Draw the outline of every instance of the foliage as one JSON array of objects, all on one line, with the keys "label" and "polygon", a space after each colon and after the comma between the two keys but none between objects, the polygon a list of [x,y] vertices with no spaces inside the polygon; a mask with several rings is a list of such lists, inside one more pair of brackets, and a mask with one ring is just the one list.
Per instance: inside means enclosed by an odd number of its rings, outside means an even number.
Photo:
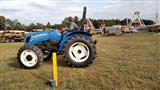
[{"label": "foliage", "polygon": [[151,20],[147,20],[143,19],[141,20],[143,21],[145,25],[151,25],[155,24],[155,22]]},{"label": "foliage", "polygon": [[[15,20],[11,20],[7,18],[3,17],[5,16],[0,16],[0,26],[1,30],[21,30],[32,31],[34,29],[43,29],[43,30],[51,28],[56,28],[58,24],[51,25],[49,22],[45,25],[41,23],[36,23],[38,24],[32,23],[28,25],[23,24],[18,21],[17,19]],[[121,19],[108,19],[110,20],[102,19],[90,19],[93,24],[93,25],[95,28],[99,28],[99,27],[101,23],[105,23],[106,26],[119,25],[127,25],[127,19],[119,20]],[[69,25],[67,17],[65,18],[64,19],[61,24],[63,28],[64,27],[69,27]],[[81,26],[83,20],[78,18],[77,16],[73,17],[75,18],[75,23],[79,26]],[[154,23],[154,21],[150,20],[143,19],[144,24],[147,25],[153,25]],[[130,19],[128,19],[128,22],[130,22]]]},{"label": "foliage", "polygon": [[1,30],[5,28],[5,22],[6,18],[4,16],[0,16],[0,29],[1,27],[0,31]]}]

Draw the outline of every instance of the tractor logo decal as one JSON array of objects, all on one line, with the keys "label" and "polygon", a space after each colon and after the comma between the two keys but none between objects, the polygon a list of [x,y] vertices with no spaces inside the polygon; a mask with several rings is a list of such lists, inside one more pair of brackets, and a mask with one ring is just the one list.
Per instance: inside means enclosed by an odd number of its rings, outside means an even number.
[{"label": "tractor logo decal", "polygon": [[32,35],[30,41],[34,40],[34,39],[44,36],[48,35],[45,33],[44,34],[40,34],[33,36]]}]

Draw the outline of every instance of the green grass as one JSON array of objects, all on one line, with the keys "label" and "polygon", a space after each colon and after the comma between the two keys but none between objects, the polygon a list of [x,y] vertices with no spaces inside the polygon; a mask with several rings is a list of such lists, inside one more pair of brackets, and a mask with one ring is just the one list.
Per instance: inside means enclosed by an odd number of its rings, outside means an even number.
[{"label": "green grass", "polygon": [[[72,68],[67,66],[63,60],[63,57],[61,56],[58,57],[58,71],[59,79],[61,82],[57,90],[106,90],[110,89],[123,90],[128,90],[133,89],[144,90],[144,89],[148,90],[152,89],[153,90],[160,90],[160,46],[160,37],[155,35],[155,36],[148,33],[134,33],[130,34],[124,34],[121,36],[113,36],[107,37],[98,35],[93,37],[98,40],[97,47],[97,56],[93,64],[86,68]],[[45,83],[52,78],[52,66],[51,61],[45,61],[39,69],[33,69],[29,70],[21,68],[18,63],[16,59],[16,55],[17,51],[22,45],[22,43],[1,43],[0,46],[0,86],[1,90],[47,90],[52,89]]]}]

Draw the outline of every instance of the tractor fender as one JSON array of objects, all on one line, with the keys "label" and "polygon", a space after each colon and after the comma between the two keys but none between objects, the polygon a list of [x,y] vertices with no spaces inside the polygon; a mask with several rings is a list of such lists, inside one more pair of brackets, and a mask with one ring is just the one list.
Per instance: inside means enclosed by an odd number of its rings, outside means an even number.
[{"label": "tractor fender", "polygon": [[87,32],[82,32],[78,31],[76,32],[72,32],[66,35],[65,34],[62,40],[59,45],[59,50],[57,51],[62,52],[63,52],[65,43],[73,36],[79,34],[84,35],[82,36],[91,37],[93,35]]}]

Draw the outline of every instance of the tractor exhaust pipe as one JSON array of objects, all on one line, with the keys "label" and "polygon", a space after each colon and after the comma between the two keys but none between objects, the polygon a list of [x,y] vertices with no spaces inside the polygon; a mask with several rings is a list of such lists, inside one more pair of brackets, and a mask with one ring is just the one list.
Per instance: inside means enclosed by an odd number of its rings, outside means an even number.
[{"label": "tractor exhaust pipe", "polygon": [[84,25],[87,20],[86,19],[86,14],[87,10],[85,6],[83,9],[83,12],[81,22],[81,30],[85,29],[84,28]]},{"label": "tractor exhaust pipe", "polygon": [[87,10],[85,6],[83,9],[83,14],[82,19],[86,19],[86,14]]}]

